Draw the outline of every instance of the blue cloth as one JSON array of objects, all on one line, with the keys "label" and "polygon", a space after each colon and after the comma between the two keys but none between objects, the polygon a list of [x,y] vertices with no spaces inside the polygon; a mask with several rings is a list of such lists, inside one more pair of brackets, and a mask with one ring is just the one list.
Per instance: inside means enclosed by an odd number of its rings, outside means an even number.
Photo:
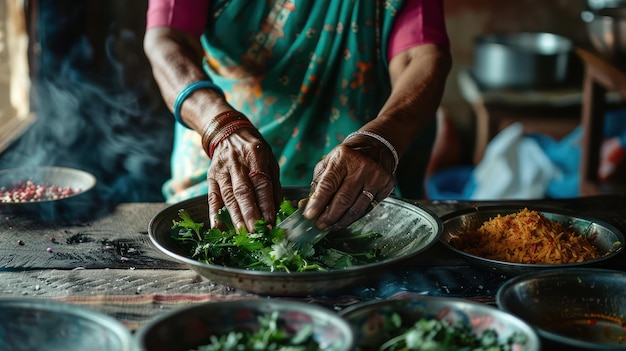
[{"label": "blue cloth", "polygon": [[621,144],[623,148],[626,148],[626,109],[622,108],[608,111],[605,115],[605,120],[604,133],[605,137],[610,138],[616,137],[620,139]]},{"label": "blue cloth", "polygon": [[[545,196],[551,198],[573,198],[579,196],[579,190],[580,178],[579,174],[580,162],[580,142],[583,132],[582,127],[579,126],[559,141],[545,135],[536,133],[524,134],[523,139],[534,142],[557,170],[545,186]],[[475,170],[487,161],[483,160],[477,167],[466,166],[452,167],[437,172],[430,177],[426,183],[429,198],[433,200],[477,200],[476,193],[477,187],[484,183]],[[626,108],[608,110],[605,115],[604,138],[619,138],[622,147],[626,148]],[[517,164],[508,159],[508,167],[518,166],[518,170],[510,169],[502,170],[504,174],[512,172],[517,172],[529,165]],[[493,141],[497,141],[498,135],[487,147],[493,147]],[[500,195],[493,193],[494,198]],[[482,190],[491,188],[487,186]],[[530,188],[527,193],[531,193]]]},{"label": "blue cloth", "polygon": [[[546,195],[551,198],[571,198],[579,196],[579,188],[580,178],[579,174],[580,162],[580,142],[583,132],[582,127],[579,126],[561,140],[557,141],[547,136],[539,134],[531,134],[528,136],[538,142],[548,157],[561,171],[561,175],[555,178],[549,183],[546,191]],[[626,109],[613,109],[606,112],[605,117],[603,134],[605,138],[619,138],[622,147],[626,148]]]},{"label": "blue cloth", "polygon": [[561,172],[548,183],[546,191],[546,196],[552,198],[570,198],[579,196],[579,178],[580,156],[580,148],[579,144],[583,129],[579,126],[559,142],[548,136],[536,133],[530,134],[527,137],[536,141],[547,156]]},{"label": "blue cloth", "polygon": [[474,189],[475,184],[471,178],[473,167],[469,166],[459,166],[457,167],[452,167],[441,170],[435,173],[428,178],[426,182],[426,187],[428,198],[432,200],[469,200]]}]

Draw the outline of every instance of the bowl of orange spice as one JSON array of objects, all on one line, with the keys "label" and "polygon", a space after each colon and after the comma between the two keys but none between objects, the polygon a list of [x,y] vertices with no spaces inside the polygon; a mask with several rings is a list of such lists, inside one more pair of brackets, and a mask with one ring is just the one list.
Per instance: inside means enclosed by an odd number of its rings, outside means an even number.
[{"label": "bowl of orange spice", "polygon": [[487,206],[454,212],[441,218],[444,225],[444,230],[440,239],[443,244],[470,263],[484,269],[511,276],[540,269],[584,267],[597,265],[613,258],[623,250],[624,242],[624,234],[613,225],[593,218],[579,217],[563,212],[538,208],[518,207]]}]

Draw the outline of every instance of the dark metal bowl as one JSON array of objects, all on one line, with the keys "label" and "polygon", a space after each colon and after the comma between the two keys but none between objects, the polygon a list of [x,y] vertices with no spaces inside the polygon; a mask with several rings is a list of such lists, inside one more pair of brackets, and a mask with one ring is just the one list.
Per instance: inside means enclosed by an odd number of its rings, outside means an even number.
[{"label": "dark metal bowl", "polygon": [[551,270],[527,273],[513,278],[505,282],[499,289],[496,296],[497,305],[503,310],[513,314],[524,320],[535,328],[543,341],[545,350],[626,350],[626,272],[613,270],[586,268],[569,268],[571,269]]},{"label": "dark metal bowl", "polygon": [[501,261],[485,258],[467,253],[450,245],[452,239],[462,236],[466,231],[478,229],[483,223],[495,217],[499,214],[503,216],[518,212],[523,208],[515,206],[487,206],[476,209],[461,210],[442,217],[444,228],[440,241],[451,250],[455,252],[468,262],[488,271],[493,271],[511,276],[540,269],[551,269],[581,267],[591,266],[602,263],[616,256],[624,249],[624,235],[615,227],[605,222],[596,219],[577,217],[564,213],[560,213],[552,209],[545,209],[528,207],[529,210],[536,210],[542,213],[550,220],[561,223],[581,234],[597,234],[591,242],[598,250],[602,256],[596,259],[578,263],[564,264],[526,264]]},{"label": "dark metal bowl", "polygon": [[[318,294],[334,294],[345,288],[376,279],[375,275],[391,265],[412,257],[426,250],[436,243],[443,229],[440,219],[425,208],[393,198],[388,198],[383,201],[373,210],[348,228],[356,234],[374,232],[382,235],[372,240],[367,249],[374,247],[381,251],[382,260],[376,262],[342,269],[319,272],[278,272],[258,271],[212,264],[205,264],[191,257],[188,250],[171,237],[172,220],[178,220],[178,209],[185,209],[195,221],[205,222],[208,214],[207,196],[199,196],[173,205],[156,214],[149,224],[149,237],[156,247],[171,258],[184,263],[207,279],[236,288],[256,293],[277,296],[302,296]],[[293,192],[285,191],[285,197],[289,199],[300,199]]]},{"label": "dark metal bowl", "polygon": [[308,327],[313,327],[314,338],[319,344],[321,349],[339,351],[352,350],[354,340],[350,326],[333,311],[323,307],[303,302],[264,298],[262,299],[251,299],[210,302],[182,308],[158,317],[154,320],[140,327],[135,336],[136,350],[151,351],[187,351],[210,343],[210,337],[224,335],[236,329],[245,328],[253,332],[259,331],[258,317],[267,315],[275,311],[279,313],[278,318],[285,320],[287,328],[291,329],[294,333]]},{"label": "dark metal bowl", "polygon": [[130,351],[132,344],[130,331],[122,324],[115,319],[99,312],[56,301],[30,298],[0,298],[0,350],[24,351],[49,350],[78,351],[90,350],[95,351]]},{"label": "dark metal bowl", "polygon": [[0,211],[4,213],[44,213],[57,211],[60,206],[69,209],[73,206],[80,206],[85,202],[89,202],[85,195],[96,185],[96,179],[91,173],[76,169],[61,167],[24,167],[0,170],[0,187],[10,188],[20,182],[25,182],[31,179],[35,184],[62,187],[69,187],[74,190],[74,194],[63,198],[52,200],[44,200],[24,202],[4,202],[0,199]]},{"label": "dark metal bowl", "polygon": [[378,350],[381,345],[396,335],[383,330],[385,322],[390,320],[393,314],[398,314],[401,318],[403,328],[412,326],[417,321],[422,318],[430,319],[435,318],[442,319],[455,323],[461,323],[471,325],[473,331],[478,334],[487,329],[494,329],[498,334],[501,343],[514,333],[523,333],[527,339],[524,350],[529,351],[539,350],[539,339],[536,333],[527,323],[512,315],[485,304],[463,299],[427,296],[360,303],[342,310],[339,314],[352,326],[357,345],[362,351]]}]

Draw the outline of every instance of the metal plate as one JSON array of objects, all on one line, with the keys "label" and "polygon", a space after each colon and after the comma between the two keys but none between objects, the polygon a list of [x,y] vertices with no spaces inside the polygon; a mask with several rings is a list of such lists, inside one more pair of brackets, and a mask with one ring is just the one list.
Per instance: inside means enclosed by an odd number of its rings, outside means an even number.
[{"label": "metal plate", "polygon": [[518,212],[524,208],[517,206],[488,206],[475,209],[463,210],[441,217],[444,226],[444,230],[440,240],[444,245],[464,258],[468,262],[486,270],[494,271],[511,276],[539,269],[552,269],[591,266],[609,260],[621,252],[624,246],[624,235],[615,227],[605,222],[590,218],[577,217],[564,213],[557,212],[553,209],[545,210],[535,207],[526,207],[530,210],[535,210],[541,212],[549,219],[562,224],[581,234],[597,233],[592,242],[602,256],[596,259],[578,263],[564,264],[526,264],[501,261],[481,257],[467,253],[454,247],[450,243],[451,239],[460,237],[469,230],[476,230],[485,222],[495,217],[499,214],[503,216]]},{"label": "metal plate", "polygon": [[524,350],[529,351],[536,351],[540,349],[539,339],[533,328],[521,319],[515,316],[483,303],[456,298],[424,296],[410,298],[386,300],[361,303],[347,308],[338,313],[353,327],[357,349],[365,351],[376,350],[386,341],[395,336],[389,333],[388,326],[393,324],[389,321],[395,313],[400,316],[404,328],[412,327],[419,319],[424,318],[430,319],[435,318],[442,319],[454,323],[460,323],[470,325],[474,333],[478,335],[486,329],[494,329],[498,334],[499,342],[505,342],[514,332],[523,333],[527,338]]},{"label": "metal plate", "polygon": [[[343,269],[320,272],[275,272],[257,271],[202,263],[190,257],[189,252],[171,237],[172,220],[178,220],[178,209],[185,209],[195,221],[203,222],[207,221],[208,209],[206,196],[199,196],[173,205],[159,212],[149,223],[149,237],[156,247],[171,258],[184,263],[207,279],[232,287],[256,293],[277,296],[302,296],[320,294],[332,294],[347,288],[376,278],[375,274],[381,272],[386,267],[412,257],[428,249],[438,240],[443,228],[441,220],[427,209],[395,198],[387,198],[368,214],[348,228],[352,233],[364,233],[372,231],[382,235],[368,244],[381,250],[383,259],[377,262]],[[300,199],[293,191],[285,190],[285,197],[289,199]]]},{"label": "metal plate", "polygon": [[527,273],[513,278],[505,282],[499,289],[496,296],[496,302],[500,309],[518,316],[536,329],[543,342],[545,350],[626,350],[626,276],[626,272],[613,270],[589,268],[571,268],[556,270],[547,270]]},{"label": "metal plate", "polygon": [[70,209],[91,203],[90,199],[85,195],[93,189],[96,184],[96,178],[90,173],[77,169],[62,167],[24,167],[0,170],[0,188],[5,187],[9,188],[13,186],[18,182],[23,182],[31,180],[36,184],[43,185],[53,185],[59,187],[71,187],[76,193],[67,197],[55,200],[46,200],[26,202],[0,202],[0,211],[4,213],[36,213],[43,214],[59,210],[59,205],[63,209]]}]

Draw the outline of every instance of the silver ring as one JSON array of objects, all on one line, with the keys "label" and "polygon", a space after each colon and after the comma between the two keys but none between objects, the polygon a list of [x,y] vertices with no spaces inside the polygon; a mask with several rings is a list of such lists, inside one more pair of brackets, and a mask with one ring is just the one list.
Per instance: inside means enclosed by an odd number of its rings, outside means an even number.
[{"label": "silver ring", "polygon": [[372,200],[370,203],[370,204],[372,208],[372,209],[376,207],[378,204],[378,202],[376,200]]},{"label": "silver ring", "polygon": [[370,192],[366,190],[362,190],[362,194],[366,196],[371,201],[369,202],[373,202],[374,200],[374,195]]}]

